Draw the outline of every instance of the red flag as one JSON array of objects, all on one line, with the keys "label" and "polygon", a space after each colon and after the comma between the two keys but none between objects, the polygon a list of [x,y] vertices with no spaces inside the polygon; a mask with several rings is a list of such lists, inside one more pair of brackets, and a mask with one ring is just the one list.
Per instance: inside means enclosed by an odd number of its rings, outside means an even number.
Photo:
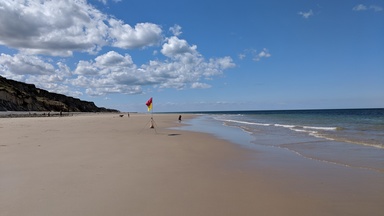
[{"label": "red flag", "polygon": [[152,97],[146,102],[147,108],[148,106],[148,110],[149,112],[152,108]]}]

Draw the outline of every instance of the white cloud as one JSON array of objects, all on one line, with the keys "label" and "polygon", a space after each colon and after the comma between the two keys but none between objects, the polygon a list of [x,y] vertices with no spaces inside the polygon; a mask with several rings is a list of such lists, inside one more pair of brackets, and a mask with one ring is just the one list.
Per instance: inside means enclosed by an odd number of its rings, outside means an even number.
[{"label": "white cloud", "polygon": [[114,51],[109,51],[109,52],[96,58],[95,58],[97,65],[108,67],[109,66],[127,66],[127,67],[133,64],[133,62],[131,56],[127,54],[124,56],[123,56],[118,53]]},{"label": "white cloud", "polygon": [[124,56],[116,52],[112,51],[97,57],[93,60],[87,61],[80,61],[75,69],[75,73],[79,75],[71,85],[87,87],[87,94],[100,95],[112,93],[141,94],[143,86],[154,86],[157,88],[168,88],[183,89],[189,86],[192,88],[206,88],[211,87],[198,81],[202,79],[210,79],[215,76],[222,74],[224,70],[235,66],[230,57],[214,58],[206,60],[199,54],[194,46],[189,46],[187,42],[176,37],[172,37],[163,45],[162,53],[170,58],[164,61],[153,60],[139,67],[135,65],[129,55]]},{"label": "white cloud", "polygon": [[71,56],[74,51],[86,52],[95,54],[100,51],[102,47],[111,45],[116,47],[130,49],[157,45],[162,38],[162,31],[159,25],[148,23],[137,23],[134,28],[123,22],[110,17],[104,14],[83,0],[76,1],[72,0],[53,1],[35,0],[24,1],[20,0],[13,1],[0,1],[0,45],[8,46],[29,54],[41,54],[55,56]]},{"label": "white cloud", "polygon": [[[108,0],[99,0],[97,1],[102,2],[105,6],[108,2]],[[123,0],[112,0],[113,2],[118,3],[116,2],[120,2]]]},{"label": "white cloud", "polygon": [[44,75],[46,76],[31,76],[27,78],[25,82],[30,83],[34,83],[36,84],[38,88],[40,88],[51,91],[69,96],[76,97],[83,95],[83,93],[64,83],[60,83],[59,81],[63,81],[63,80],[55,75],[48,76]]},{"label": "white cloud", "polygon": [[142,93],[142,90],[140,86],[126,86],[116,85],[114,86],[107,87],[103,87],[97,88],[99,87],[91,88],[87,88],[86,91],[87,94],[93,96],[103,96],[107,94],[121,93],[130,94],[138,94]]},{"label": "white cloud", "polygon": [[238,57],[241,61],[242,60],[246,58],[246,54],[242,54],[244,53],[240,54],[239,53]]},{"label": "white cloud", "polygon": [[45,89],[51,91],[72,96],[79,96],[83,93],[73,88],[67,81],[72,77],[72,73],[69,67],[62,62],[58,61],[55,65],[48,63],[52,60],[31,55],[17,54],[12,56],[5,54],[0,54],[0,74],[8,78],[28,83],[33,83],[39,88]]},{"label": "white cloud", "polygon": [[361,4],[355,6],[351,9],[354,11],[363,11],[372,10],[376,12],[379,12],[383,10],[383,8],[379,6],[375,5],[372,5],[368,6]]},{"label": "white cloud", "polygon": [[174,27],[170,27],[170,31],[172,32],[174,36],[178,36],[182,34],[181,27],[182,26],[177,25],[172,26]]},{"label": "white cloud", "polygon": [[186,40],[179,39],[178,37],[174,36],[170,38],[169,38],[167,42],[163,46],[161,52],[162,53],[166,56],[169,57],[174,58],[187,55],[189,54],[193,56],[196,55],[197,55],[197,50],[196,52],[197,46],[195,45],[190,46],[187,42]]},{"label": "white cloud", "polygon": [[[81,95],[80,89],[85,89],[85,93],[93,96],[97,96],[115,93],[135,94],[139,94],[143,93],[142,86],[153,86],[156,88],[168,88],[183,89],[188,87],[193,88],[208,88],[212,86],[199,81],[205,79],[211,79],[215,76],[222,75],[223,71],[235,66],[231,57],[227,57],[204,59],[201,54],[194,49],[189,49],[193,52],[178,52],[173,49],[169,53],[177,53],[164,61],[157,60],[153,60],[138,67],[132,60],[131,56],[127,54],[123,55],[113,51],[108,52],[88,61],[82,60],[78,62],[76,68],[72,71],[67,65],[62,62],[54,64],[47,63],[51,59],[44,59],[40,57],[28,55],[18,54],[12,56],[4,54],[0,55],[0,74],[5,75],[12,75],[17,80],[32,83],[41,88],[55,92],[75,96]],[[177,38],[172,39],[176,41],[184,41]],[[182,50],[186,48],[181,47]]]},{"label": "white cloud", "polygon": [[267,58],[271,57],[271,55],[267,49],[265,47],[262,51],[255,55],[253,59],[255,60],[253,61],[259,61],[263,58]]},{"label": "white cloud", "polygon": [[268,51],[268,50],[264,48],[263,51],[262,50],[259,54],[259,57],[266,57],[267,58],[271,56]]},{"label": "white cloud", "polygon": [[238,55],[239,59],[242,60],[246,59],[249,56],[251,56],[253,61],[257,61],[257,62],[264,58],[268,58],[272,56],[271,55],[268,50],[269,49],[263,48],[259,53],[256,49],[250,48],[249,49],[245,49],[243,52]]},{"label": "white cloud", "polygon": [[4,73],[4,71],[8,71],[14,74],[22,75],[25,74],[35,75],[52,74],[55,72],[54,66],[50,64],[45,62],[44,60],[40,58],[35,56],[27,55],[17,54],[13,56],[1,53],[0,57],[0,61],[1,69]]},{"label": "white cloud", "polygon": [[354,7],[353,8],[354,11],[361,11],[369,9],[368,8],[368,7],[362,4],[358,4],[360,5],[357,5]]},{"label": "white cloud", "polygon": [[191,52],[179,53],[177,58],[172,58],[164,61],[156,60],[151,61],[138,67],[133,63],[132,58],[128,54],[122,55],[114,51],[108,52],[88,61],[81,60],[72,72],[64,62],[59,62],[55,65],[47,63],[41,58],[34,56],[29,56],[18,54],[12,56],[4,54],[0,55],[0,74],[12,74],[17,77],[17,80],[33,83],[37,86],[55,92],[75,96],[81,95],[80,89],[85,89],[85,93],[93,96],[97,96],[116,93],[133,94],[141,94],[143,86],[153,86],[156,88],[170,88],[183,89],[189,86],[192,88],[208,88],[211,86],[198,81],[202,79],[210,79],[215,76],[222,74],[224,70],[234,67],[235,65],[230,57],[216,58],[205,60],[195,49],[192,56]]},{"label": "white cloud", "polygon": [[0,1],[0,44],[19,49],[30,54],[39,54],[67,56],[72,55],[72,51],[84,51],[92,53],[99,51],[101,47],[107,44],[106,40],[108,31],[108,27],[103,21],[107,17],[91,6],[87,5],[85,1],[41,1],[37,0],[25,1],[17,0],[19,1]]},{"label": "white cloud", "polygon": [[113,93],[117,93],[136,94],[143,93],[140,86],[142,78],[139,71],[133,63],[131,57],[126,54],[125,56],[113,51],[107,53],[96,57],[94,61],[80,61],[75,69],[75,73],[80,75],[70,83],[75,86],[86,87],[86,93],[95,96],[103,95]]},{"label": "white cloud", "polygon": [[194,82],[196,83],[192,83],[191,88],[199,89],[203,89],[210,88],[211,86],[207,84],[198,82]]},{"label": "white cloud", "polygon": [[[55,1],[33,0],[28,1],[20,0],[10,1],[0,1],[0,45],[17,49],[20,53],[12,55],[0,54],[0,74],[8,78],[26,82],[33,83],[38,87],[55,92],[74,96],[78,96],[84,93],[95,96],[117,93],[134,94],[140,94],[144,92],[145,87],[182,89],[187,88],[206,88],[211,87],[203,82],[217,76],[222,75],[224,71],[235,66],[231,57],[205,58],[198,52],[196,45],[191,45],[185,40],[178,37],[182,32],[178,24],[169,29],[174,35],[164,40],[163,32],[160,26],[152,23],[139,23],[132,27],[122,21],[110,17],[102,13],[90,5],[84,0],[69,0]],[[129,54],[122,54],[115,51],[108,51],[91,59],[76,60],[75,67],[71,69],[64,61],[56,58],[47,58],[36,54],[70,57],[75,52],[88,52],[95,55],[107,46],[112,46],[125,49],[140,48],[151,46],[158,46],[158,50],[152,53],[163,54],[160,59],[150,60],[137,66]]]},{"label": "white cloud", "polygon": [[76,69],[74,71],[75,74],[84,75],[97,75],[99,72],[98,68],[91,62],[87,61],[85,61],[81,60],[77,65]]},{"label": "white cloud", "polygon": [[114,19],[109,19],[109,23],[111,26],[110,32],[110,36],[114,39],[112,46],[128,49],[138,48],[157,45],[161,41],[162,37],[162,31],[159,25],[148,23],[139,23],[133,28],[129,25],[122,22]]},{"label": "white cloud", "polygon": [[301,12],[301,11],[297,13],[300,15],[304,18],[307,19],[311,16],[315,15],[314,14],[312,10],[307,11],[309,12]]}]

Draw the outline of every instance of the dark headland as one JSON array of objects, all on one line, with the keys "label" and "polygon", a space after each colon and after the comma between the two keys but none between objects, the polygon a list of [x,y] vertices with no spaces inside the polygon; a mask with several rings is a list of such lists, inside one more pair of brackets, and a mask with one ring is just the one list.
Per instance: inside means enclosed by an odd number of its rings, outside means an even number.
[{"label": "dark headland", "polygon": [[118,110],[110,109],[102,107],[98,107],[92,102],[80,100],[80,99],[71,97],[61,94],[54,93],[38,88],[34,85],[16,81],[4,78],[5,77],[0,76],[0,111],[29,111],[52,112],[119,112]]}]

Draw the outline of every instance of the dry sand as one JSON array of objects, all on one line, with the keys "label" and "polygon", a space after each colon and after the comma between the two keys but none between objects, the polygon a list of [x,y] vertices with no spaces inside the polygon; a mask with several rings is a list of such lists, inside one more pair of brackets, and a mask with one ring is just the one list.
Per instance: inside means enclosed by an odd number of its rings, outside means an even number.
[{"label": "dry sand", "polygon": [[[16,118],[0,119],[0,216],[108,216],[190,216],[205,215],[209,216],[240,215],[366,215],[384,215],[384,182],[383,174],[365,170],[354,171],[349,168],[287,158],[261,151],[247,149],[213,137],[207,134],[167,129],[180,124],[177,120],[178,115],[155,115],[156,129],[149,129],[149,115],[137,114],[121,117],[116,114],[104,114],[67,117],[35,118]],[[194,116],[182,116],[189,119]]]}]

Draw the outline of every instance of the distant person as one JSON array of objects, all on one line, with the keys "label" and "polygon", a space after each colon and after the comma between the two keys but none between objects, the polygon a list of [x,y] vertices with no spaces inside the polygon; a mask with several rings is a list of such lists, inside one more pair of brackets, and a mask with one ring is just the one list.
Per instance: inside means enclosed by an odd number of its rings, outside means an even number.
[{"label": "distant person", "polygon": [[178,118],[179,122],[183,121],[182,120],[182,116],[180,114]]},{"label": "distant person", "polygon": [[127,116],[130,117],[130,113],[128,111]]}]

